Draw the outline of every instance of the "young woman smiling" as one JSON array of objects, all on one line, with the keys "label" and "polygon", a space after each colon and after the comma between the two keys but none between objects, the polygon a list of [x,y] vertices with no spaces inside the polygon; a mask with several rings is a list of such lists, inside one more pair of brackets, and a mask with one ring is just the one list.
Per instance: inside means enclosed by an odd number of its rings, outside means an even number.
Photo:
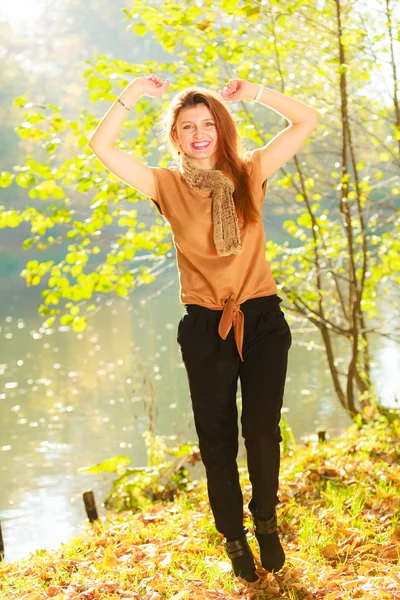
[{"label": "young woman smiling", "polygon": [[[265,257],[265,234],[262,219],[262,208],[268,179],[298,151],[317,125],[318,113],[301,102],[258,84],[241,79],[232,80],[219,92],[197,86],[182,90],[173,98],[161,122],[167,147],[177,164],[166,167],[150,167],[115,146],[116,140],[127,113],[142,94],[155,98],[168,90],[170,82],[154,75],[136,78],[123,92],[103,118],[90,140],[90,147],[106,167],[128,185],[152,199],[172,230],[180,281],[180,299],[186,310],[178,325],[177,338],[187,374],[195,425],[207,478],[209,500],[216,528],[225,537],[225,546],[235,573],[248,581],[256,581],[258,577],[243,523],[243,499],[237,467],[238,437],[237,385],[240,378],[242,399],[241,422],[252,494],[248,507],[253,517],[254,531],[260,549],[261,565],[268,570],[278,571],[286,561],[277,530],[277,514],[281,435],[279,426],[287,368],[288,353],[292,340],[290,328],[279,305],[283,301],[277,294],[277,285]],[[225,103],[240,100],[254,100],[271,108],[292,123],[263,147],[248,151],[241,139],[234,119]]]}]

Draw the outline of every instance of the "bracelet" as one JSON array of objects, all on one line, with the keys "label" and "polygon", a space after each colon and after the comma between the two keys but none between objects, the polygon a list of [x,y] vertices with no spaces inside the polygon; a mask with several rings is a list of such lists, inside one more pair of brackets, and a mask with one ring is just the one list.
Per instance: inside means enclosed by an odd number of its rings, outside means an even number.
[{"label": "bracelet", "polygon": [[117,101],[128,111],[130,111],[130,108],[127,107],[118,96]]},{"label": "bracelet", "polygon": [[263,91],[264,87],[262,84],[258,84],[258,90],[254,99],[255,102],[257,102],[259,101]]}]

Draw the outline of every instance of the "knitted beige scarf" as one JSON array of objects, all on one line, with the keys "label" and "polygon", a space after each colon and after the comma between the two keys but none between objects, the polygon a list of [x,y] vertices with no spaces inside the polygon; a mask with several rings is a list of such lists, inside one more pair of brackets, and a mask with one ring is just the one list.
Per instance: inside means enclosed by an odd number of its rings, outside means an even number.
[{"label": "knitted beige scarf", "polygon": [[239,254],[243,249],[240,237],[240,228],[233,197],[234,186],[232,182],[221,170],[217,169],[206,170],[197,168],[189,157],[184,152],[180,156],[180,165],[179,169],[186,182],[191,188],[209,192],[213,200],[213,206],[212,210],[213,218],[213,237],[218,256],[227,256],[231,254]]}]

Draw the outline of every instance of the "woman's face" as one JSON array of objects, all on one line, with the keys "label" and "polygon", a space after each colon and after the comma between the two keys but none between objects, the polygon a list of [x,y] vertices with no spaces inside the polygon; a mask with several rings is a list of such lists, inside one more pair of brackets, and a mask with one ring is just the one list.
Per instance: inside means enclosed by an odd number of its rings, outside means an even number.
[{"label": "woman's face", "polygon": [[182,151],[190,157],[198,168],[207,169],[212,169],[216,161],[216,154],[218,137],[215,122],[209,109],[206,105],[202,103],[192,107],[181,109],[178,115],[176,123],[176,135],[178,144],[182,154]]}]

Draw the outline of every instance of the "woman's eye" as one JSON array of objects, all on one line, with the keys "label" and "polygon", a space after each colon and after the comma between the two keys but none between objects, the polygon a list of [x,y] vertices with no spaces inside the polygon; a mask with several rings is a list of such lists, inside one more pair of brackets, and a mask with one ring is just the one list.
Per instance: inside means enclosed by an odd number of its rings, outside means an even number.
[{"label": "woman's eye", "polygon": [[[206,123],[206,125],[210,125],[212,126],[215,124],[211,122],[207,122],[209,123]],[[192,126],[189,125],[187,125],[183,127],[183,129],[187,129],[187,128]]]}]

